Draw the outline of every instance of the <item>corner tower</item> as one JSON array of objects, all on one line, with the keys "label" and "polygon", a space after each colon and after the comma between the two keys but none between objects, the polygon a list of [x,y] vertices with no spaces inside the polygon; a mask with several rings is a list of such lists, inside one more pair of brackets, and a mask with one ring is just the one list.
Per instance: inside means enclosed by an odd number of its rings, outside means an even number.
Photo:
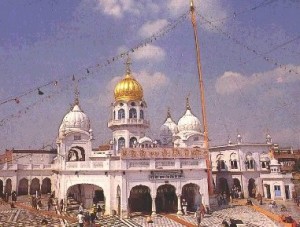
[{"label": "corner tower", "polygon": [[126,64],[126,72],[125,76],[115,87],[114,92],[114,96],[115,100],[112,104],[112,108],[111,119],[108,123],[108,127],[113,131],[113,142],[114,150],[115,154],[118,154],[121,148],[126,147],[124,148],[132,147],[136,146],[138,140],[145,136],[145,132],[150,124],[146,117],[145,111],[147,107],[146,103],[143,98],[143,89],[139,82],[132,77],[130,67],[131,63],[128,57]]}]

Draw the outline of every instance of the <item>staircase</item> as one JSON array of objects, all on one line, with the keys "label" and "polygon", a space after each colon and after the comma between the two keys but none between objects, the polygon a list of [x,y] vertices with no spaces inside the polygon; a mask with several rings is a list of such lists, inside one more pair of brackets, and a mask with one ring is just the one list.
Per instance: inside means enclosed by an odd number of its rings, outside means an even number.
[{"label": "staircase", "polygon": [[76,210],[77,212],[78,210],[80,205],[81,204],[72,197],[68,197],[67,200],[67,204],[66,211],[71,211],[71,212]]}]

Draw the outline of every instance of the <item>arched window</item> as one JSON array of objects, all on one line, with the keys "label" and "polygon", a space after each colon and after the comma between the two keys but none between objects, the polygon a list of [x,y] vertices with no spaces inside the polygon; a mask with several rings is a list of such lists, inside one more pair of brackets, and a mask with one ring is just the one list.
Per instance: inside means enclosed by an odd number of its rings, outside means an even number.
[{"label": "arched window", "polygon": [[125,110],[124,109],[120,109],[118,112],[118,119],[122,119],[125,118]]},{"label": "arched window", "polygon": [[118,139],[118,150],[119,150],[124,147],[125,147],[125,139],[122,137]]},{"label": "arched window", "polygon": [[137,118],[137,112],[135,108],[131,108],[129,111],[129,116],[130,120],[132,118]]},{"label": "arched window", "polygon": [[144,111],[142,110],[140,110],[140,119],[144,119]]},{"label": "arched window", "polygon": [[134,147],[135,143],[136,145],[137,139],[135,137],[131,137],[129,143],[129,145],[131,148]]}]

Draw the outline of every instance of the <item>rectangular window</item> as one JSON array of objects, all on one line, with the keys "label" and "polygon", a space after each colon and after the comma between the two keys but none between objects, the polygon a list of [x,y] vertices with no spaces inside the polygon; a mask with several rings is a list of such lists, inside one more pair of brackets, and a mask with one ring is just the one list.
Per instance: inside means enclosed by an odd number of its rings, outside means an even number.
[{"label": "rectangular window", "polygon": [[280,187],[279,185],[274,185],[275,198],[276,197],[280,197],[281,196],[281,192]]}]

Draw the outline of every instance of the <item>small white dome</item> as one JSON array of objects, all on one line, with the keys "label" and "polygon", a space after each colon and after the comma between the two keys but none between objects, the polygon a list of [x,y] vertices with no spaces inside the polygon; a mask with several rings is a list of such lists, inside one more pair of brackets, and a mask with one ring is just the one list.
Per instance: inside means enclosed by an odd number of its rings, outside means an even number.
[{"label": "small white dome", "polygon": [[176,124],[172,119],[171,117],[170,110],[168,110],[167,117],[165,122],[160,128],[160,136],[172,136],[177,133],[178,133],[178,128]]},{"label": "small white dome", "polygon": [[270,164],[270,166],[280,166],[280,165],[277,159],[271,159]]},{"label": "small white dome", "polygon": [[194,131],[201,132],[201,124],[198,118],[193,115],[190,109],[187,109],[186,112],[183,117],[182,116],[178,122],[178,128],[179,132],[184,131]]},{"label": "small white dome", "polygon": [[151,138],[145,136],[141,138],[140,138],[138,142],[139,143],[141,144],[147,142],[152,143],[152,142]]},{"label": "small white dome", "polygon": [[90,128],[90,121],[86,114],[80,109],[79,105],[75,105],[69,113],[67,113],[63,119],[60,127],[59,130],[60,133],[69,131],[70,130],[80,130],[84,131],[89,132]]}]

